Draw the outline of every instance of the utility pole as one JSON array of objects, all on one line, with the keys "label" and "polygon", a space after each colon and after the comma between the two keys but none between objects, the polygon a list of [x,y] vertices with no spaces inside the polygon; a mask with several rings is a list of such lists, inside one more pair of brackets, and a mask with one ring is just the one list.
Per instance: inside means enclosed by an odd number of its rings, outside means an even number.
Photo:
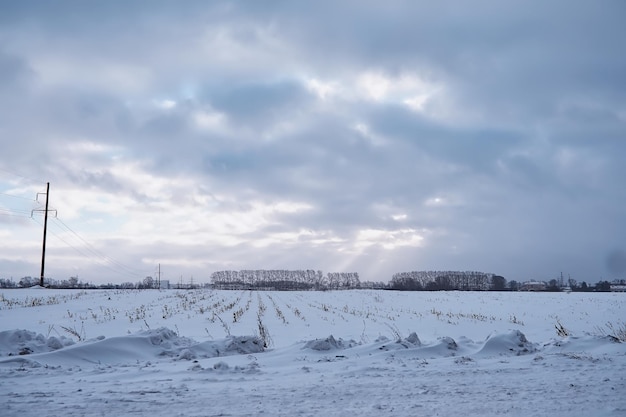
[{"label": "utility pole", "polygon": [[[45,210],[33,210],[31,213],[31,218],[34,211],[38,212],[43,211],[44,213],[43,243],[42,248],[41,272],[40,275],[40,286],[44,286],[45,257],[46,245],[47,226],[48,212],[50,211],[54,211],[56,215],[56,210],[49,210],[49,192],[50,185],[49,181],[47,184],[46,191],[45,196],[46,194]],[[37,200],[40,195],[45,193],[37,193]]]}]

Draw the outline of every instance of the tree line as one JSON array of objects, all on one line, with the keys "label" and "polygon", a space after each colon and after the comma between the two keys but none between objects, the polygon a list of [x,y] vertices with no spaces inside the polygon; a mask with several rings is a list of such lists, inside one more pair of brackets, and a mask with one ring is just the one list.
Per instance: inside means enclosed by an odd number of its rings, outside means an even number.
[{"label": "tree line", "polygon": [[330,272],[325,275],[321,270],[242,270],[236,271],[228,270],[213,272],[211,276],[211,283],[215,289],[244,289],[267,290],[332,290],[361,288],[358,273],[354,272]]},{"label": "tree line", "polygon": [[427,290],[455,290],[478,291],[488,290],[493,286],[500,287],[502,277],[496,276],[495,274],[472,271],[409,271],[394,274],[388,286],[389,289],[400,290],[420,291]]},{"label": "tree line", "polygon": [[436,291],[440,290],[491,291],[534,291],[557,292],[565,291],[580,292],[607,292],[612,290],[612,285],[626,285],[626,280],[617,280],[612,283],[608,281],[601,281],[592,286],[583,281],[579,284],[576,280],[570,278],[567,281],[552,279],[547,282],[539,281],[532,281],[521,283],[514,280],[507,281],[505,277],[491,273],[471,271],[412,271],[394,274],[388,284],[383,284],[385,289],[408,291]]},{"label": "tree line", "polygon": [[[135,282],[130,282],[98,284],[98,285],[80,280],[76,277],[70,277],[69,279],[59,280],[49,278],[45,278],[44,282],[45,288],[62,289],[159,289],[159,282],[148,276],[142,280]],[[0,278],[0,288],[28,288],[40,285],[40,279],[27,276],[22,278],[17,282],[12,279],[6,279]],[[185,284],[184,288],[198,288],[201,286],[190,284]]]}]

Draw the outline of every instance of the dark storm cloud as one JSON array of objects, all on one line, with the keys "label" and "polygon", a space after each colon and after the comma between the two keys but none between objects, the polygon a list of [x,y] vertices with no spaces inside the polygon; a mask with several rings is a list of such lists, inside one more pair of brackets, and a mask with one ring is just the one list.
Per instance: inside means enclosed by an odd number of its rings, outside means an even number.
[{"label": "dark storm cloud", "polygon": [[300,84],[293,82],[277,82],[273,83],[250,83],[227,88],[219,88],[215,91],[208,92],[208,99],[214,107],[232,117],[234,123],[241,124],[249,127],[270,125],[277,120],[283,120],[288,117],[291,109],[305,107],[309,98],[307,93]]},{"label": "dark storm cloud", "polygon": [[373,127],[382,134],[391,136],[407,142],[420,151],[437,158],[442,158],[461,165],[465,165],[473,171],[487,171],[492,173],[495,162],[510,150],[518,147],[523,140],[523,132],[508,131],[495,129],[488,126],[464,128],[444,125],[416,115],[405,108],[385,108],[377,114],[370,115]]}]

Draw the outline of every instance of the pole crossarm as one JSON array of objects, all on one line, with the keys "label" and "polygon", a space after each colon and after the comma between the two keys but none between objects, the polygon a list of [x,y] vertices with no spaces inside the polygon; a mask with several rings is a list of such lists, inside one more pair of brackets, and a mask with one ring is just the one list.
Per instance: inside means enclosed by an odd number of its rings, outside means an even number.
[{"label": "pole crossarm", "polygon": [[[35,212],[42,212],[42,213],[46,211],[45,209],[34,209],[32,210],[31,211],[31,218],[32,218]],[[49,208],[48,213],[54,212],[54,218],[58,218],[57,211],[56,209],[50,209]]]}]

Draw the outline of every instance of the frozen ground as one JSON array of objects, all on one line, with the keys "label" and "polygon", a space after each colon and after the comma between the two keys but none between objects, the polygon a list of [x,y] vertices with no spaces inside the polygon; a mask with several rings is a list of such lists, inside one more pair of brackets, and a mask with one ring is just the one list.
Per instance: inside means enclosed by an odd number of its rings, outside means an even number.
[{"label": "frozen ground", "polygon": [[26,289],[0,291],[0,415],[5,416],[242,416],[246,415],[287,416],[459,416],[625,416],[626,408],[626,345],[609,336],[625,326],[626,294],[594,293],[511,293],[347,291],[325,292],[178,291],[95,291]]}]

